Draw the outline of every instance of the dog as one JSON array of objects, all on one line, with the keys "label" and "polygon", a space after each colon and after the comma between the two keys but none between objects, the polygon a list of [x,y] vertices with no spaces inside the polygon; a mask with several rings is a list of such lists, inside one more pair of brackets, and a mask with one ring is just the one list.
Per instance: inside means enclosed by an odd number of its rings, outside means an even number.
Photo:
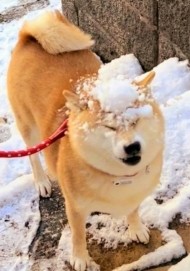
[{"label": "dog", "polygon": [[[94,99],[90,108],[85,101],[81,102],[80,96],[83,89],[82,82],[90,78],[97,78],[102,63],[90,49],[94,42],[90,36],[71,23],[58,11],[45,13],[35,20],[26,22],[20,30],[18,41],[11,58],[7,76],[8,94],[18,128],[27,146],[30,147],[49,137],[68,116],[68,134],[44,150],[45,161],[50,175],[58,181],[65,199],[66,211],[72,234],[72,255],[70,263],[76,271],[83,271],[94,263],[87,250],[86,243],[85,226],[86,216],[95,211],[108,213],[114,216],[127,216],[128,230],[132,240],[147,243],[149,239],[149,229],[141,222],[138,212],[139,205],[152,191],[158,184],[162,167],[164,122],[162,114],[156,102],[152,99],[146,102],[152,107],[152,116],[140,118],[126,129],[124,126],[118,127],[113,119],[109,120],[105,117],[110,113],[102,110],[98,101]],[[36,187],[42,197],[51,196],[51,182],[41,166],[38,153],[30,157]],[[151,73],[139,82],[132,82],[142,91],[149,91],[148,86],[154,74]],[[88,93],[84,92],[84,96],[89,101]],[[109,132],[110,137],[104,136]],[[80,95],[76,90],[80,88]]]}]

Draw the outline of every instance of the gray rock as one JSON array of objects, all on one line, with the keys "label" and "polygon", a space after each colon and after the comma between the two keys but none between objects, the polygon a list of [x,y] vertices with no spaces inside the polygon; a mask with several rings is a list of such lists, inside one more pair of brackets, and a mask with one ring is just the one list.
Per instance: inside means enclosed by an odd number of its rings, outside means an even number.
[{"label": "gray rock", "polygon": [[62,0],[64,12],[69,19],[80,26],[84,30],[90,33],[96,41],[96,44],[94,48],[95,52],[106,62],[120,56],[120,55],[133,52],[139,59],[143,67],[148,70],[154,67],[157,62],[157,40],[158,42],[157,28],[155,24],[155,18],[156,8],[155,1],[132,1],[120,0],[116,1],[102,0],[93,0],[89,1],[81,0],[76,1],[72,0],[68,1]]},{"label": "gray rock", "polygon": [[181,59],[190,58],[190,15],[189,17],[190,11],[190,1],[184,0],[163,0],[158,2],[158,6],[159,14],[158,18],[160,35],[159,42],[160,40],[159,47],[159,62],[160,62],[169,57],[173,56],[177,56]]},{"label": "gray rock", "polygon": [[181,59],[190,58],[190,19],[189,15],[190,11],[190,2],[186,0],[119,0],[115,1],[105,0],[62,0],[63,11],[69,19],[86,31],[90,33],[96,41],[94,50],[101,58],[105,63],[123,54],[130,53],[134,53],[141,63],[145,70],[150,70],[156,65],[169,57],[177,56]]}]

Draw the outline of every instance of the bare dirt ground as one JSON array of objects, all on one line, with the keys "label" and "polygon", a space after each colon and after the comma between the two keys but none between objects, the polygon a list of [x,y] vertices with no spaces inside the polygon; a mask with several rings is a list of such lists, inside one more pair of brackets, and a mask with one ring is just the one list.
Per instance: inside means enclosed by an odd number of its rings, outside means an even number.
[{"label": "bare dirt ground", "polygon": [[[34,263],[41,259],[49,259],[55,255],[55,251],[58,244],[63,226],[68,222],[65,214],[64,201],[58,186],[54,184],[53,193],[51,199],[40,199],[40,208],[42,219],[36,236],[30,248],[30,256],[35,260],[34,262],[33,271],[38,271],[38,266]],[[95,242],[89,245],[89,250],[93,258],[101,267],[101,271],[109,271],[123,264],[132,262],[138,259],[143,255],[155,250],[158,247],[162,245],[161,236],[159,230],[151,230],[151,238],[149,244],[145,245],[141,244],[133,243],[126,247],[121,244],[116,250],[108,250],[103,247],[103,245],[97,245]],[[10,8],[0,14],[0,23],[4,22],[8,22],[14,19],[18,19],[30,11],[39,9],[48,5],[48,0],[20,0],[19,5]],[[171,223],[170,228],[177,230],[184,242],[187,253],[190,253],[190,228],[186,225],[179,223],[179,219],[175,218],[173,222]],[[179,259],[164,265],[150,269],[148,271],[163,271],[168,270],[169,266],[174,264],[181,259]],[[56,271],[55,269],[50,271]]]}]

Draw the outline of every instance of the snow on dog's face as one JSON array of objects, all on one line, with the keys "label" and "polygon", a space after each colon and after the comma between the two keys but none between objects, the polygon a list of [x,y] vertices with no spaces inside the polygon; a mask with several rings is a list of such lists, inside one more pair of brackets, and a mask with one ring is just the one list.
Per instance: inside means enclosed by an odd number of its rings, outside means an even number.
[{"label": "snow on dog's face", "polygon": [[[143,87],[152,79],[152,73],[141,82],[125,85],[123,81],[119,84],[115,84],[116,88],[113,96],[110,90],[109,82],[107,82],[107,88],[108,96],[104,96],[98,97],[97,88],[97,82],[90,94],[83,91],[79,95],[66,91],[63,93],[67,100],[67,105],[70,110],[69,121],[69,136],[73,149],[90,165],[106,173],[117,176],[129,176],[137,174],[140,170],[148,166],[163,148],[163,121],[162,116],[158,107],[152,98],[147,98],[147,88]],[[126,88],[123,96],[121,89]],[[119,86],[120,93],[117,92]],[[112,84],[111,89],[115,85]]]}]

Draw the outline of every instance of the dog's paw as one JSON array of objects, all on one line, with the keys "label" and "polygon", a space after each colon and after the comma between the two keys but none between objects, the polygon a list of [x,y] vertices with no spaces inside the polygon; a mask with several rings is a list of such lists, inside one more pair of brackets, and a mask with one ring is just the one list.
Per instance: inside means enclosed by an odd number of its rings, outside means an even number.
[{"label": "dog's paw", "polygon": [[98,265],[93,261],[91,257],[87,255],[87,256],[82,258],[78,257],[71,257],[70,262],[70,263],[72,267],[75,271],[98,271],[100,270],[99,265]]},{"label": "dog's paw", "polygon": [[141,224],[131,226],[130,225],[128,229],[129,237],[130,239],[139,243],[140,242],[146,244],[149,242],[149,235],[150,231],[149,230],[144,224],[140,223]]},{"label": "dog's paw", "polygon": [[44,197],[46,198],[51,196],[52,185],[48,177],[46,175],[44,179],[39,181],[35,181],[35,186],[40,196]]}]

